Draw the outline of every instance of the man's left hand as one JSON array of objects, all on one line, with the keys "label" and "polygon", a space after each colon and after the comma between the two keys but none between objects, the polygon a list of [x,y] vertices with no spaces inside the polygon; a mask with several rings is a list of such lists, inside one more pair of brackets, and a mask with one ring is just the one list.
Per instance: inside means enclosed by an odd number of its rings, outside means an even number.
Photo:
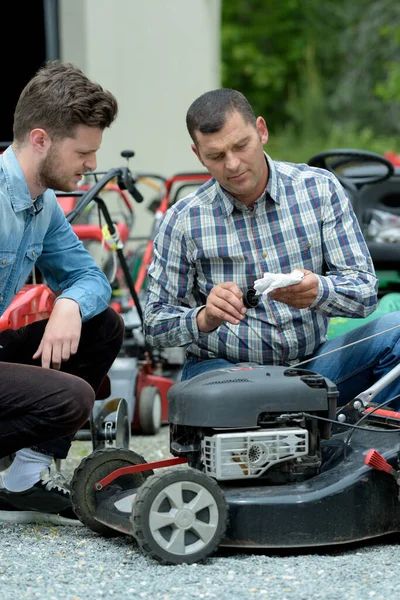
[{"label": "man's left hand", "polygon": [[60,298],[56,302],[51,314],[39,347],[33,356],[33,360],[41,357],[41,363],[44,368],[53,368],[59,370],[62,362],[66,361],[77,352],[81,334],[82,322],[79,306],[74,300],[66,298]]},{"label": "man's left hand", "polygon": [[300,309],[309,307],[313,303],[317,296],[319,288],[317,276],[310,271],[302,269],[297,269],[304,273],[304,277],[300,283],[295,284],[274,290],[269,294],[270,298],[276,301],[284,303],[291,307]]}]

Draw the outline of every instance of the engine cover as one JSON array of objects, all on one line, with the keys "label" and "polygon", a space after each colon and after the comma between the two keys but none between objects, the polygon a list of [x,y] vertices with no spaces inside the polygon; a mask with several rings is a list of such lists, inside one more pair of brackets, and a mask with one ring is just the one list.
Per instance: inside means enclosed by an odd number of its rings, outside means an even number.
[{"label": "engine cover", "polygon": [[261,415],[272,413],[276,414],[301,411],[322,414],[330,418],[335,416],[337,392],[336,386],[328,379],[308,370],[276,366],[264,366],[242,363],[231,367],[210,371],[183,382],[179,382],[170,388],[167,395],[169,408],[169,423],[204,428],[234,428],[245,429],[257,427]]}]

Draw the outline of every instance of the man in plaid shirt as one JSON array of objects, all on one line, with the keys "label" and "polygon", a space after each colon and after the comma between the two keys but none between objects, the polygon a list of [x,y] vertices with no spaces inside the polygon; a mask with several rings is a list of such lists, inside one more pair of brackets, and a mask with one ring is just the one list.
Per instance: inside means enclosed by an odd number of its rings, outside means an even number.
[{"label": "man in plaid shirt", "polygon": [[[321,374],[335,382],[340,394],[340,403],[346,403],[381,377],[399,362],[400,315],[396,312],[374,320],[334,340],[326,340],[329,317],[366,317],[376,309],[378,283],[370,255],[351,205],[342,186],[331,172],[306,165],[273,161],[262,149],[269,139],[265,119],[256,116],[247,100],[240,92],[229,89],[218,89],[204,94],[192,103],[185,119],[193,142],[192,149],[213,177],[193,193],[179,201],[167,211],[155,240],[153,261],[148,273],[149,279],[145,317],[146,340],[156,347],[186,346],[186,359],[181,379],[187,379],[211,369],[226,367],[239,362],[254,362],[260,364],[295,365],[307,360],[307,368]],[[261,296],[257,308],[245,308],[242,295],[265,273],[288,273],[299,269],[305,274],[300,283],[281,288]],[[400,394],[400,383],[395,381],[376,397],[379,402]],[[392,328],[388,333],[325,356],[328,352]]]}]

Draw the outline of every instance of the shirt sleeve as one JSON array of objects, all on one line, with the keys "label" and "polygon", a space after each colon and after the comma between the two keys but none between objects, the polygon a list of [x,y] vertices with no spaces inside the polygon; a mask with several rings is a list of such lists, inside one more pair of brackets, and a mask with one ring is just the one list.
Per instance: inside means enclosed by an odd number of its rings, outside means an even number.
[{"label": "shirt sleeve", "polygon": [[322,240],[324,257],[326,265],[325,275],[319,275],[319,291],[317,297],[311,307],[327,316],[360,317],[366,317],[376,309],[377,301],[378,282],[371,257],[368,248],[351,204],[341,184],[333,176],[329,183],[329,194],[325,194],[326,200],[323,207]]},{"label": "shirt sleeve", "polygon": [[97,266],[95,261],[74,232],[57,201],[55,200],[51,219],[43,243],[43,252],[36,263],[50,288],[62,298],[69,298],[75,300],[79,305],[83,321],[87,321],[107,308],[111,297],[111,287],[105,275]]},{"label": "shirt sleeve", "polygon": [[195,274],[194,266],[187,260],[187,244],[178,213],[172,208],[166,214],[160,225],[159,231],[154,241],[153,260],[149,268],[146,304],[144,313],[146,341],[151,345],[157,347],[174,347],[185,346],[190,344],[206,334],[199,332],[196,317],[202,306],[197,306],[192,293]]}]

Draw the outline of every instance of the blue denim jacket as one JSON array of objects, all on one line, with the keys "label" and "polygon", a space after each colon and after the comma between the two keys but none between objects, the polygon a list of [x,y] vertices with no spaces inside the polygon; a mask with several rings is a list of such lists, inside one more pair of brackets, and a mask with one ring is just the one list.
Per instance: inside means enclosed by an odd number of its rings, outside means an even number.
[{"label": "blue denim jacket", "polygon": [[97,266],[93,258],[73,231],[64,214],[53,191],[48,188],[33,204],[23,172],[11,146],[0,157],[0,316],[4,312],[27,279],[36,263],[49,287],[61,297],[75,300],[79,305],[83,321],[86,321],[107,308],[111,295],[111,289],[107,278]]}]

